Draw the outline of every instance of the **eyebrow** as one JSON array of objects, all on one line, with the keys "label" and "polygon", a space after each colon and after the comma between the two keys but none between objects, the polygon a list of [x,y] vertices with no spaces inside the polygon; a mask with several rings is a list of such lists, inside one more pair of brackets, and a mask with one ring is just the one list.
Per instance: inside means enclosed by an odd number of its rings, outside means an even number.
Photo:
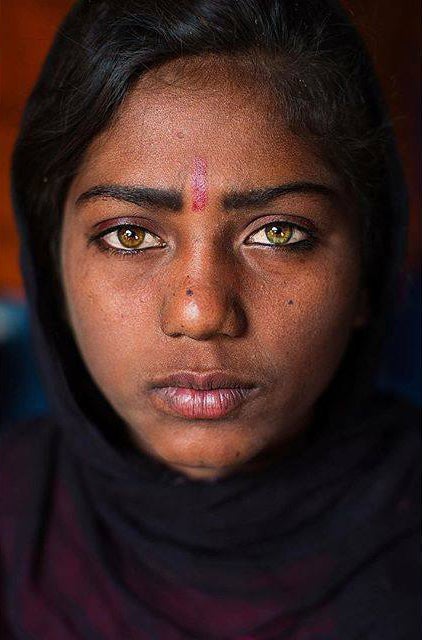
[{"label": "eyebrow", "polygon": [[[86,202],[97,199],[112,199],[129,202],[138,206],[146,205],[157,209],[162,208],[175,212],[181,211],[183,207],[183,194],[178,190],[145,187],[141,186],[129,186],[113,184],[95,186],[80,194],[75,203],[77,207]],[[324,184],[309,182],[293,182],[280,185],[242,191],[232,190],[223,197],[222,202],[223,207],[226,211],[258,207],[269,204],[278,198],[292,194],[317,194],[334,199],[338,199],[339,195],[335,188]]]},{"label": "eyebrow", "polygon": [[226,210],[235,210],[243,208],[259,207],[268,204],[277,198],[293,194],[318,194],[333,199],[337,199],[339,195],[335,188],[322,184],[310,182],[293,182],[276,186],[257,189],[253,189],[243,192],[232,191],[225,196],[223,200],[223,205]]},{"label": "eyebrow", "polygon": [[125,201],[138,206],[146,205],[155,208],[164,208],[173,211],[180,211],[183,206],[183,201],[182,194],[175,190],[135,186],[111,185],[97,185],[87,190],[78,197],[75,204],[78,206],[88,201],[98,199],[105,199],[109,198],[121,201]]}]

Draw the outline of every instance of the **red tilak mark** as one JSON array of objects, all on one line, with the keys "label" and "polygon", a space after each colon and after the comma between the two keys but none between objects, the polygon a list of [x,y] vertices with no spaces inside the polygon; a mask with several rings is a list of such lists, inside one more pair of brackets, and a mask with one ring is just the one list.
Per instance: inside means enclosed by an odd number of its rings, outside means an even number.
[{"label": "red tilak mark", "polygon": [[192,211],[201,211],[205,208],[207,200],[207,164],[205,160],[200,158],[195,158],[194,161],[193,171],[191,184],[192,188]]}]

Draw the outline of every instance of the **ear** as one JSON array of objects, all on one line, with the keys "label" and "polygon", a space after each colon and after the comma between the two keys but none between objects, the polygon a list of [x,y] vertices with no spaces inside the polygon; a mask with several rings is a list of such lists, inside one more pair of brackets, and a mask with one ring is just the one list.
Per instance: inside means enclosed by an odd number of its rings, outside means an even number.
[{"label": "ear", "polygon": [[362,328],[368,323],[369,319],[369,299],[368,290],[365,288],[360,290],[355,317],[352,325],[354,329],[355,328]]}]

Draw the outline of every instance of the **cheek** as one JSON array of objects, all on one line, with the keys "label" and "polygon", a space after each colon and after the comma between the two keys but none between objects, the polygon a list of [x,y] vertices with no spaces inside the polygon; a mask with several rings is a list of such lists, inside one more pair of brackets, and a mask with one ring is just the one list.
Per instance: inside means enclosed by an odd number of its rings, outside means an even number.
[{"label": "cheek", "polygon": [[154,306],[151,283],[139,274],[135,278],[131,270],[116,269],[111,273],[106,268],[106,258],[103,260],[84,261],[79,268],[76,260],[69,264],[65,274],[65,288],[68,316],[78,346],[90,372],[99,385],[105,390],[135,385],[136,377],[153,356],[147,347],[155,342],[157,310]]},{"label": "cheek", "polygon": [[336,370],[347,346],[355,320],[359,297],[359,275],[355,260],[351,259],[349,263],[342,262],[341,264],[313,263],[312,268],[303,267],[286,271],[277,279],[273,281],[271,286],[267,283],[258,289],[259,293],[252,307],[261,311],[256,316],[254,331],[256,349],[273,369],[279,379],[292,388],[301,380],[300,391],[304,391],[307,386],[312,387],[316,385],[322,391]]}]

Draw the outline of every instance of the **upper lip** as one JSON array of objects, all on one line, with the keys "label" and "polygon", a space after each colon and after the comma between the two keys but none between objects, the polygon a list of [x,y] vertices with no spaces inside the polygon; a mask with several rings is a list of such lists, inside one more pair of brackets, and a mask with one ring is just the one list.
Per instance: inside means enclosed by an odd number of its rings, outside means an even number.
[{"label": "upper lip", "polygon": [[176,372],[155,380],[151,383],[150,388],[156,388],[171,387],[190,388],[200,390],[209,390],[225,388],[255,388],[257,385],[249,380],[246,380],[240,376],[234,375],[228,372],[190,372],[183,371]]}]

